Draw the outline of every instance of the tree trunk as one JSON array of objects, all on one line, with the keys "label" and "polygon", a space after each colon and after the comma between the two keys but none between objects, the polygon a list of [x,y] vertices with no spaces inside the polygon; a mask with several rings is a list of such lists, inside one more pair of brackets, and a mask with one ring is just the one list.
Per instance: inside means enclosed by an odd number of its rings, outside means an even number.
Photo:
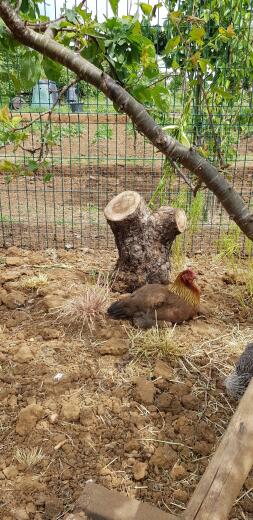
[{"label": "tree trunk", "polygon": [[153,213],[148,209],[144,200],[137,192],[131,191],[125,191],[113,198],[106,207],[104,211],[105,217],[113,232],[119,256],[114,273],[113,289],[119,292],[131,292],[146,283],[158,283],[165,284],[169,282],[170,266],[170,262],[169,255],[172,244],[177,235],[186,230],[186,216],[184,211],[180,209],[176,209],[166,206],[160,208],[157,212]]}]

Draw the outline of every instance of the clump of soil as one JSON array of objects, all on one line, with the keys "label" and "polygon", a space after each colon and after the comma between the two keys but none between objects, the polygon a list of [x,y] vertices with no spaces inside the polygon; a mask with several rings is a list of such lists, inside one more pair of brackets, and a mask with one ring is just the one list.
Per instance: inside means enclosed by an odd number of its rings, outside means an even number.
[{"label": "clump of soil", "polygon": [[[191,259],[191,264],[197,272],[204,303],[208,310],[205,316],[176,328],[174,339],[183,350],[180,356],[168,355],[162,358],[147,356],[145,352],[137,356],[125,328],[119,323],[106,320],[98,323],[95,330],[72,328],[58,320],[56,310],[79,288],[96,281],[95,272],[108,272],[114,261],[114,254],[105,253],[63,251],[29,252],[12,247],[0,253],[3,260],[0,269],[0,390],[1,406],[0,429],[1,440],[0,463],[0,510],[2,520],[36,520],[60,518],[72,509],[88,479],[178,514],[184,510],[224,431],[236,405],[224,392],[223,380],[250,338],[252,327],[252,313],[245,313],[245,308],[240,309],[234,295],[234,285],[226,282],[225,268],[208,258]],[[249,476],[230,518],[252,518],[252,477]]]}]

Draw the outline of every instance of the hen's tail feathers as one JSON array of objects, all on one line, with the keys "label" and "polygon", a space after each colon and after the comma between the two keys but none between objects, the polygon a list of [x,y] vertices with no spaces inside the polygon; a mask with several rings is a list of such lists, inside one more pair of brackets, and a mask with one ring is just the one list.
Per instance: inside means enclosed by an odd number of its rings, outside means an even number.
[{"label": "hen's tail feathers", "polygon": [[132,317],[132,314],[127,303],[127,302],[123,301],[117,301],[115,302],[108,308],[107,313],[110,317],[117,320],[124,319],[128,319]]}]

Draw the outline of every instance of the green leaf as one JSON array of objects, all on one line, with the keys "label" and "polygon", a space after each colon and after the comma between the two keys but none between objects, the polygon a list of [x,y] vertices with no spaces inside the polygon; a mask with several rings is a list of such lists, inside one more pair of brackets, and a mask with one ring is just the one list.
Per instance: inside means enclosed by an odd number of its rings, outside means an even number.
[{"label": "green leaf", "polygon": [[49,58],[45,57],[44,57],[42,62],[43,68],[47,77],[47,79],[54,81],[59,81],[62,72],[63,66],[58,63],[55,62]]},{"label": "green leaf", "polygon": [[190,148],[190,142],[188,138],[184,132],[185,131],[181,131],[180,134],[179,139],[183,145],[184,145]]},{"label": "green leaf", "polygon": [[198,51],[192,55],[190,59],[190,60],[195,67],[196,67],[199,61],[201,55],[199,51]]},{"label": "green leaf", "polygon": [[119,0],[109,0],[111,8],[113,12],[114,16],[116,16],[117,15],[118,7]]},{"label": "green leaf", "polygon": [[14,85],[15,91],[18,92],[21,90],[21,84],[19,79],[17,75],[13,72],[11,72],[10,75],[12,81]]},{"label": "green leaf", "polygon": [[174,49],[175,49],[180,42],[181,39],[179,35],[169,40],[166,45],[164,51],[163,55],[167,55]]},{"label": "green leaf", "polygon": [[7,160],[4,160],[0,162],[0,169],[5,172],[16,173],[17,171],[17,166],[13,163],[12,162]]},{"label": "green leaf", "polygon": [[176,59],[177,58],[173,58],[172,64],[171,65],[174,70],[179,68],[180,66]]},{"label": "green leaf", "polygon": [[233,27],[233,26],[232,24],[228,26],[226,30],[227,37],[230,38],[232,38],[237,35],[235,33]]},{"label": "green leaf", "polygon": [[162,85],[157,84],[157,85],[151,88],[151,93],[155,104],[160,111],[165,112],[169,109],[169,100],[170,102],[169,96],[169,92],[167,88]]},{"label": "green leaf", "polygon": [[144,15],[149,16],[152,14],[153,8],[152,6],[146,3],[140,3],[140,6]]},{"label": "green leaf", "polygon": [[37,161],[33,160],[29,160],[28,163],[27,167],[29,171],[34,172],[37,170],[38,170],[39,166],[40,166],[38,162],[37,164]]},{"label": "green leaf", "polygon": [[65,16],[67,20],[71,23],[76,23],[77,19],[77,17],[76,13],[74,9],[65,9]]},{"label": "green leaf", "polygon": [[40,78],[41,74],[41,58],[38,54],[33,51],[27,51],[20,60],[20,64],[19,68],[20,72],[20,80],[23,89],[29,89],[35,85]]},{"label": "green leaf", "polygon": [[208,61],[208,60],[201,58],[199,58],[198,62],[202,72],[205,73],[207,69]]},{"label": "green leaf", "polygon": [[10,121],[10,113],[7,105],[5,105],[0,111],[0,122],[5,123],[9,123]]},{"label": "green leaf", "polygon": [[52,173],[47,173],[43,175],[43,182],[45,183],[50,182],[53,176]]},{"label": "green leaf", "polygon": [[194,26],[190,32],[189,36],[191,41],[194,41],[199,44],[203,44],[203,39],[206,33],[205,34],[205,29],[202,27],[200,27]]},{"label": "green leaf", "polygon": [[169,17],[174,25],[178,25],[181,21],[182,16],[180,11],[173,11],[175,12],[170,12]]}]

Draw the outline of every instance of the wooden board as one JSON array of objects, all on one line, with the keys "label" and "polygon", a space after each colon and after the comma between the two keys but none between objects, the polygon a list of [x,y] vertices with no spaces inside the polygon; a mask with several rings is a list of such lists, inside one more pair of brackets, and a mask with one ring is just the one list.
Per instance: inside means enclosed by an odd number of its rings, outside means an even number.
[{"label": "wooden board", "polygon": [[227,520],[229,514],[232,508],[234,502],[240,491],[253,464],[253,378],[240,402],[223,437],[221,442],[206,470],[195,491],[183,516],[183,520]]}]

